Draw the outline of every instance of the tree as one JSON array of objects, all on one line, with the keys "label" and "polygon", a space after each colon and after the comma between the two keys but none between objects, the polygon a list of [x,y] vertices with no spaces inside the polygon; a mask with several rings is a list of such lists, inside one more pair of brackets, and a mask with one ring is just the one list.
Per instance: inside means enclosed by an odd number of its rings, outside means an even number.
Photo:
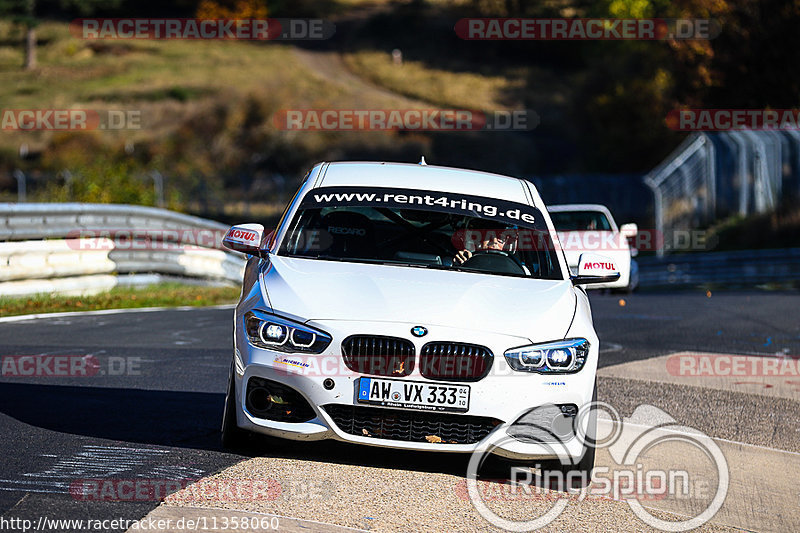
[{"label": "tree", "polygon": [[[35,0],[0,0],[0,17],[7,18],[14,24],[23,28],[25,32],[24,44],[25,50],[24,69],[29,70],[35,69],[37,64],[36,56],[37,44],[36,31],[39,21],[37,8],[42,8]],[[122,0],[59,0],[57,3],[62,10],[73,11],[81,16],[88,16],[94,14],[103,9],[116,8]]]},{"label": "tree", "polygon": [[34,0],[0,0],[0,16],[7,18],[15,25],[24,28],[25,34],[24,42],[25,46],[25,53],[24,68],[30,70],[36,68],[36,35],[35,30],[38,21],[34,15],[36,5]]},{"label": "tree", "polygon": [[198,18],[209,19],[244,19],[248,18],[257,19],[262,19],[266,18],[268,12],[265,0],[202,0],[198,7],[196,15]]}]

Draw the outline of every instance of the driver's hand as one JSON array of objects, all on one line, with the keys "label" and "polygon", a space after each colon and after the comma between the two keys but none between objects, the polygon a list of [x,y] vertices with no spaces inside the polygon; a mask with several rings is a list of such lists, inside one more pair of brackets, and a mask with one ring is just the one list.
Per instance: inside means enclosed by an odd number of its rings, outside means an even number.
[{"label": "driver's hand", "polygon": [[458,252],[454,259],[454,263],[458,264],[462,264],[466,262],[473,255],[471,251],[465,249]]}]

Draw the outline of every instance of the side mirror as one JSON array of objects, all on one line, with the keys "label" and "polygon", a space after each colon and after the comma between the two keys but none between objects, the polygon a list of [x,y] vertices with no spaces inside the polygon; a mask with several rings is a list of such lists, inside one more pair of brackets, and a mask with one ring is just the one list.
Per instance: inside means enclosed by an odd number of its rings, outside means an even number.
[{"label": "side mirror", "polygon": [[264,230],[263,224],[242,224],[231,227],[223,238],[222,242],[223,246],[231,250],[244,253],[250,255],[258,256],[261,254],[260,249],[260,245]]},{"label": "side mirror", "polygon": [[612,282],[616,281],[620,278],[620,274],[614,262],[609,258],[600,254],[590,253],[585,253],[580,255],[579,260],[577,274],[571,278],[574,285]]},{"label": "side mirror", "polygon": [[638,232],[638,228],[637,224],[633,223],[623,224],[620,228],[620,232],[624,237],[629,239],[637,236]]},{"label": "side mirror", "polygon": [[632,258],[638,256],[638,250],[635,243],[638,232],[638,228],[637,224],[633,223],[623,224],[620,228],[620,233],[622,237],[628,240],[629,244],[630,254]]}]

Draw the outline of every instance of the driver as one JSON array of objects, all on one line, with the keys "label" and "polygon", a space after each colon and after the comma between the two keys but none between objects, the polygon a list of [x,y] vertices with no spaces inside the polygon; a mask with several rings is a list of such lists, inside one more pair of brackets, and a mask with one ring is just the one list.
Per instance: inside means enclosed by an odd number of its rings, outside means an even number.
[{"label": "driver", "polygon": [[503,251],[506,250],[512,236],[508,234],[503,234],[495,235],[487,234],[485,239],[481,240],[477,245],[475,252],[471,251],[466,248],[458,252],[454,258],[454,263],[460,265],[464,263],[473,256],[473,253],[491,250]]}]

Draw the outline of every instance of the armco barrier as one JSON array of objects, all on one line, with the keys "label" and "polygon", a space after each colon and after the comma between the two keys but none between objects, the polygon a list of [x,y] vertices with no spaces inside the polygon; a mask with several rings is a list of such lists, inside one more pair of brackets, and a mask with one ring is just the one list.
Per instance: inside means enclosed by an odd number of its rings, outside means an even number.
[{"label": "armco barrier", "polygon": [[185,249],[183,250],[114,250],[109,253],[109,257],[116,265],[116,271],[120,273],[145,272],[155,272],[183,276],[227,280],[238,283],[242,280],[244,262],[242,258],[221,250],[201,249]]},{"label": "armco barrier", "polygon": [[19,280],[42,279],[72,276],[79,276],[114,273],[116,264],[109,258],[109,251],[114,244],[108,239],[100,240],[101,248],[94,250],[81,250],[77,244],[77,240],[56,239],[58,240],[47,240],[12,242],[0,242],[0,282]]},{"label": "armco barrier", "polygon": [[640,286],[644,288],[657,287],[686,287],[715,284],[735,287],[776,282],[788,282],[800,280],[800,248],[785,249],[752,250],[721,252],[710,252],[672,256],[662,259],[651,257],[638,259],[640,278]]},{"label": "armco barrier", "polygon": [[209,230],[219,236],[211,247],[220,248],[221,238],[228,227],[220,223],[159,208],[118,204],[90,204],[74,203],[34,204],[0,203],[0,241],[15,241],[48,238],[66,238],[74,236],[80,230],[96,231],[102,229],[118,230],[122,229],[139,230],[176,230],[177,235],[182,236],[186,234],[186,230]]},{"label": "armco barrier", "polygon": [[39,293],[80,294],[97,293],[118,285],[142,284],[148,277],[141,274],[163,275],[233,284],[241,283],[245,261],[243,255],[222,249],[220,241],[228,227],[213,221],[156,208],[111,204],[18,204],[0,203],[0,296],[21,296]]}]

